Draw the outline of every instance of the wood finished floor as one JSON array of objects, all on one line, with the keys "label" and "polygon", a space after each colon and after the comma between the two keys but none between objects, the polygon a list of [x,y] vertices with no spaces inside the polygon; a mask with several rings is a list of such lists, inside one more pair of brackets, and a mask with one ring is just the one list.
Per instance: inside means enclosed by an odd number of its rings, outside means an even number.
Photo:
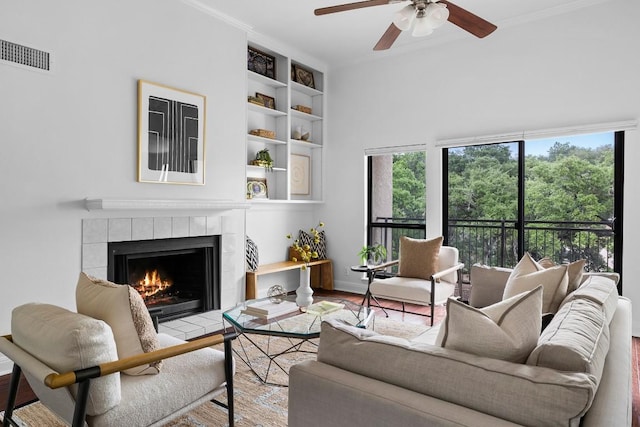
[{"label": "wood finished floor", "polygon": [[[640,371],[639,367],[640,355],[640,338],[632,338],[632,366],[633,384],[632,427],[640,427]],[[424,324],[430,321],[428,317],[391,310],[387,310],[389,318],[409,323]],[[0,376],[0,410],[4,410],[6,406],[10,375]],[[329,295],[338,297],[360,303],[362,300],[362,295],[348,293],[335,291],[331,292],[316,290],[315,294]],[[24,404],[33,401],[35,397],[24,380],[20,382],[22,386],[17,399],[18,404]],[[416,306],[407,304],[406,310],[426,314],[428,311],[428,307]],[[441,321],[445,314],[444,307],[437,307],[435,313],[435,322]],[[383,305],[400,310],[402,308],[400,303],[389,301],[382,301]],[[376,316],[384,316],[380,308],[373,308],[376,312]]]}]

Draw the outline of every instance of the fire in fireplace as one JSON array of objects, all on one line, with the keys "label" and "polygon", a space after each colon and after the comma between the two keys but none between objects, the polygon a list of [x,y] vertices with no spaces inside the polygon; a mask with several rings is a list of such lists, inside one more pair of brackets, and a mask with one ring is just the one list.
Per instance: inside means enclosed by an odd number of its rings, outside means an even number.
[{"label": "fire in fireplace", "polygon": [[129,285],[135,288],[141,295],[154,320],[160,322],[186,316],[191,314],[220,308],[220,253],[219,244],[220,236],[204,236],[200,237],[178,238],[108,243],[108,279],[116,283]]}]

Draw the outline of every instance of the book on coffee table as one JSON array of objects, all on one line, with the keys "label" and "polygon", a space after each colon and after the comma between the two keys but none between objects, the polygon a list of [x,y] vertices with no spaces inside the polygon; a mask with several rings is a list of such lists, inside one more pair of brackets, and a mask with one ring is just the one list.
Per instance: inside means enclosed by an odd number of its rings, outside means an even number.
[{"label": "book on coffee table", "polygon": [[312,304],[308,307],[307,306],[306,312],[313,315],[320,316],[326,315],[335,311],[340,310],[344,308],[344,304],[330,301],[320,301],[320,302]]},{"label": "book on coffee table", "polygon": [[256,301],[256,302],[247,304],[246,308],[242,310],[242,313],[261,318],[269,319],[297,311],[299,308],[295,302],[289,301],[284,301],[277,303],[266,300],[263,301]]}]

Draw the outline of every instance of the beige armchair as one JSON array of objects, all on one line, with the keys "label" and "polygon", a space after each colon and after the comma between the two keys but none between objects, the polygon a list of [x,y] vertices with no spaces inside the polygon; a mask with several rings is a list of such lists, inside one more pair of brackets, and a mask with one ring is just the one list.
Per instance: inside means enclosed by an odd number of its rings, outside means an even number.
[{"label": "beige armchair", "polygon": [[[448,246],[440,246],[435,261],[435,273],[429,275],[413,274],[417,269],[405,268],[407,274],[386,278],[376,278],[375,273],[369,287],[371,296],[379,305],[378,298],[402,302],[402,311],[406,312],[405,303],[430,306],[430,314],[425,315],[430,318],[430,324],[433,325],[435,305],[443,303],[455,293],[456,286],[460,286],[458,271],[465,265],[458,262],[459,257],[457,248]],[[428,263],[432,260],[421,259],[420,254],[415,245],[404,244],[407,240],[401,240],[399,259],[376,267],[377,271],[384,270],[392,266],[409,262],[414,263]],[[385,310],[393,308],[380,306]]]},{"label": "beige armchair", "polygon": [[[157,334],[160,349],[153,351],[118,359],[113,332],[106,322],[52,305],[32,303],[15,308],[12,313],[12,335],[0,337],[0,351],[14,362],[3,426],[17,426],[13,418],[14,405],[22,372],[35,394],[45,406],[73,426],[138,426],[161,425],[210,400],[228,409],[229,425],[233,425],[233,376],[235,367],[233,363],[231,340],[235,338],[235,333],[215,335],[188,342],[163,334]],[[163,364],[156,375],[125,375],[122,371],[161,360]],[[227,391],[226,403],[212,400]],[[224,352],[207,347],[224,342]]]}]

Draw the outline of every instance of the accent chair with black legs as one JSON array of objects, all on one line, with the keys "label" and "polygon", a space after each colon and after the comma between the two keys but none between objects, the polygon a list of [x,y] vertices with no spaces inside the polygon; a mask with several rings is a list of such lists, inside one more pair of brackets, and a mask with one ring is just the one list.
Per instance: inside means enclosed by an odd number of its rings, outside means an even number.
[{"label": "accent chair with black legs", "polygon": [[[445,303],[447,299],[455,293],[456,286],[459,286],[459,270],[465,265],[459,262],[458,248],[447,246],[442,246],[442,237],[429,240],[414,239],[403,236],[400,240],[400,250],[399,259],[382,265],[375,269],[380,270],[385,269],[398,264],[398,273],[395,277],[381,278],[374,278],[370,285],[370,292],[376,302],[382,299],[402,302],[402,311],[406,312],[405,303],[430,306],[430,313],[426,315],[430,318],[430,323],[433,327],[435,305]],[[393,308],[380,306],[386,310]]]},{"label": "accent chair with black legs", "polygon": [[[78,313],[51,304],[29,303],[12,309],[11,334],[0,338],[0,351],[14,362],[3,426],[19,426],[14,420],[15,400],[22,372],[41,403],[72,426],[108,427],[113,426],[160,426],[208,401],[212,401],[228,409],[228,423],[233,426],[233,377],[235,370],[231,344],[236,333],[219,334],[190,341],[155,332],[150,316],[139,294],[129,286],[117,285],[81,273],[76,292]],[[227,396],[226,403],[214,399],[225,392]],[[217,344],[224,344],[224,350],[209,348]]]}]

